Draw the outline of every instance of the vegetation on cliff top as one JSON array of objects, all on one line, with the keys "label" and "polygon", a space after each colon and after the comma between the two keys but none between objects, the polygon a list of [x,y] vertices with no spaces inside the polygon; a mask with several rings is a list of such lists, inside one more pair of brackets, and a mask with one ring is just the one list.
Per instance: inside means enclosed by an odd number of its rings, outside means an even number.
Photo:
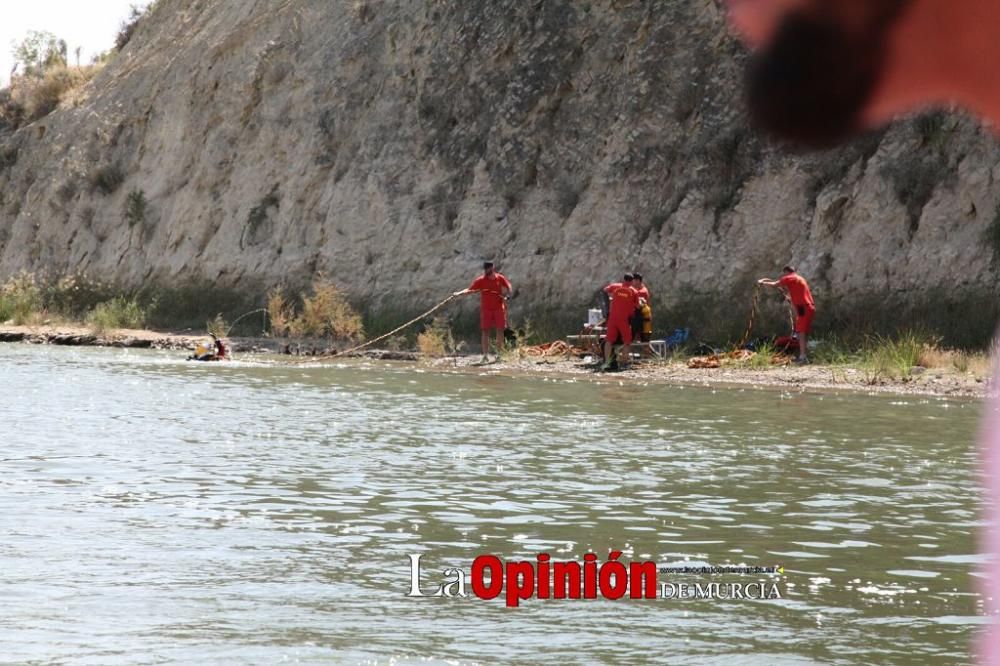
[{"label": "vegetation on cliff top", "polygon": [[121,22],[113,50],[97,54],[90,63],[80,64],[81,47],[72,50],[73,60],[66,41],[47,31],[29,31],[27,35],[13,46],[16,69],[7,88],[0,89],[0,131],[14,130],[47,116],[62,103],[70,99],[102,69],[106,62],[130,42],[142,18],[152,10],[155,2],[143,8],[133,5],[128,16]]},{"label": "vegetation on cliff top", "polygon": [[0,90],[0,130],[12,130],[35,121],[49,114],[91,79],[104,66],[102,59],[82,66],[79,61],[80,48],[75,49],[76,63],[70,64],[67,42],[48,32],[31,31],[21,42],[14,45],[14,54],[19,73],[15,72],[8,88]]}]

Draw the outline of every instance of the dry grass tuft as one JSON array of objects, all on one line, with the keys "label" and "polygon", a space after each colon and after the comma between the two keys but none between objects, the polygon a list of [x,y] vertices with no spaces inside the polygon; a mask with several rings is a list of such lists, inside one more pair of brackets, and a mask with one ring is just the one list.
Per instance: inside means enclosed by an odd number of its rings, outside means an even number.
[{"label": "dry grass tuft", "polygon": [[365,336],[361,317],[350,304],[337,286],[324,278],[319,278],[312,284],[312,293],[303,299],[302,313],[293,323],[293,331],[306,337],[323,337],[351,341],[361,340]]},{"label": "dry grass tuft", "polygon": [[206,322],[206,328],[207,332],[214,335],[219,338],[224,338],[228,336],[229,326],[228,322],[223,318],[221,312],[213,319]]},{"label": "dry grass tuft", "polygon": [[988,377],[992,370],[992,364],[990,354],[983,352],[955,352],[953,359],[952,358],[954,368],[959,372],[965,374],[970,374],[979,379],[984,379]]},{"label": "dry grass tuft", "polygon": [[438,358],[455,353],[458,349],[447,318],[439,315],[433,319],[426,329],[417,336],[417,346],[421,354],[428,357]]},{"label": "dry grass tuft", "polygon": [[50,67],[41,77],[29,76],[16,77],[12,82],[10,88],[11,100],[23,110],[23,121],[29,123],[44,117],[53,111],[64,101],[74,98],[84,86],[88,82],[101,70],[103,64],[96,64],[78,67],[58,66]]},{"label": "dry grass tuft", "polygon": [[279,337],[284,337],[290,333],[292,323],[295,317],[293,307],[287,300],[281,288],[275,287],[268,292],[267,301],[267,311],[271,329],[271,333]]},{"label": "dry grass tuft", "polygon": [[295,307],[280,288],[273,288],[268,294],[267,310],[273,334],[282,337],[288,336],[296,338],[310,337],[317,338],[326,338],[351,342],[364,340],[364,329],[361,316],[350,304],[343,293],[330,281],[324,278],[318,278],[313,284],[309,294],[303,295],[301,312],[297,314]]},{"label": "dry grass tuft", "polygon": [[928,369],[948,368],[956,364],[956,360],[963,355],[962,352],[942,349],[932,344],[924,344],[923,348],[918,352],[916,365]]}]

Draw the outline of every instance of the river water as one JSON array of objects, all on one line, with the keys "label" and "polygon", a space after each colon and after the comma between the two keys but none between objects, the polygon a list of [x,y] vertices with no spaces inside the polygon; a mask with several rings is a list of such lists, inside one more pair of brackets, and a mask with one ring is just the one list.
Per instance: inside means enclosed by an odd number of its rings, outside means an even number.
[{"label": "river water", "polygon": [[[120,663],[413,662],[638,662],[691,664],[964,663],[982,620],[975,582],[978,497],[973,439],[979,407],[974,401],[726,390],[443,373],[360,362],[332,368],[186,363],[180,353],[0,345],[3,429],[0,473],[0,662]],[[533,562],[539,553],[579,562],[591,551],[604,560],[611,550],[623,550],[622,559],[676,565],[784,566],[784,574],[663,574],[658,582],[767,581],[777,583],[781,600],[662,599],[530,599],[508,609],[501,598],[411,598],[411,555],[421,554],[421,592],[434,593],[449,567],[468,571],[479,554]]]}]

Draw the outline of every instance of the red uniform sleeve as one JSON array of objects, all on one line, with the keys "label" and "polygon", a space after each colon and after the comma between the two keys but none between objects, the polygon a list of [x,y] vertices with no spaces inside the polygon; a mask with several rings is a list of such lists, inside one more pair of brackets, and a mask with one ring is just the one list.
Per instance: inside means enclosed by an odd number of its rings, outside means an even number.
[{"label": "red uniform sleeve", "polygon": [[482,289],[486,280],[483,276],[479,276],[472,282],[468,289],[470,290],[477,291]]},{"label": "red uniform sleeve", "polygon": [[503,286],[509,291],[513,291],[512,285],[510,281],[502,274],[498,274],[498,276],[502,282]]},{"label": "red uniform sleeve", "polygon": [[793,274],[789,274],[783,276],[777,280],[777,283],[782,286],[788,287],[791,284],[795,283],[795,277]]}]

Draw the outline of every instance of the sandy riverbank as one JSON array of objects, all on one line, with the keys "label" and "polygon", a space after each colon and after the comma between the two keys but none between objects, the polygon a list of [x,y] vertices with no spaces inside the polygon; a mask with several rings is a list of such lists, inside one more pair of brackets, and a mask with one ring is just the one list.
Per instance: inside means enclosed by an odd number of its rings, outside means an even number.
[{"label": "sandy riverbank", "polygon": [[204,342],[208,336],[134,329],[118,329],[101,333],[97,333],[88,328],[71,324],[55,324],[35,326],[20,326],[8,325],[0,326],[0,342],[21,342],[35,344],[50,344],[70,346],[99,346],[180,350],[181,349],[193,349],[197,342]]},{"label": "sandy riverbank", "polygon": [[[518,376],[526,375],[564,377],[599,382],[645,382],[710,387],[738,386],[801,391],[832,391],[847,390],[860,392],[959,397],[979,397],[985,394],[987,384],[984,377],[952,368],[919,368],[908,378],[876,376],[864,369],[850,366],[813,365],[758,368],[742,367],[735,363],[712,369],[694,369],[687,367],[686,360],[648,361],[636,362],[625,370],[607,373],[597,372],[593,364],[577,358],[519,356],[513,353],[498,361],[482,364],[477,356],[463,356],[438,359],[421,359],[414,353],[373,350],[364,353],[364,357],[417,363],[437,371]],[[196,343],[206,341],[207,335],[143,330],[115,330],[98,335],[84,327],[69,325],[0,326],[0,342],[145,348],[173,350],[192,350]],[[251,358],[270,363],[290,363],[343,361],[344,357],[326,357],[290,356],[277,353],[279,346],[275,341],[263,338],[234,338],[229,341],[237,354],[253,354]]]},{"label": "sandy riverbank", "polygon": [[[204,344],[210,342],[210,336],[206,333],[156,331],[143,329],[119,329],[98,333],[86,327],[70,323],[28,326],[0,325],[0,342],[38,344],[49,344],[65,346],[89,346],[192,351],[198,343]],[[279,353],[283,345],[274,339],[262,337],[227,337],[226,341],[233,352],[239,355],[249,354],[273,361],[302,362],[327,360],[332,357],[324,356],[322,349],[302,345],[291,355]],[[383,350],[370,350],[357,355],[375,359],[418,361],[417,353]]]},{"label": "sandy riverbank", "polygon": [[495,373],[500,375],[539,374],[573,378],[598,382],[643,382],[706,387],[748,387],[777,390],[826,392],[847,390],[854,392],[937,396],[946,397],[983,397],[988,386],[984,378],[952,369],[926,369],[906,379],[873,376],[862,369],[846,366],[811,365],[799,366],[779,366],[757,369],[733,365],[712,369],[691,369],[685,361],[641,362],[619,372],[598,372],[593,365],[579,359],[547,358],[514,359],[480,365],[476,356],[426,361],[432,367],[451,372]]}]

